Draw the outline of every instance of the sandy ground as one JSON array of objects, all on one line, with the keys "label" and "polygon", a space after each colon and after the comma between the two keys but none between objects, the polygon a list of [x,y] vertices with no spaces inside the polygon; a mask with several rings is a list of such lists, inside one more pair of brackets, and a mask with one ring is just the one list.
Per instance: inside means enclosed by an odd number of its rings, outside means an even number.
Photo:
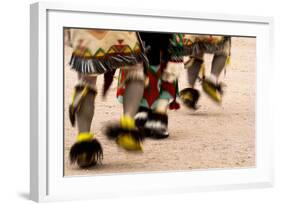
[{"label": "sandy ground", "polygon": [[[218,168],[234,168],[251,167],[255,166],[255,108],[256,60],[256,42],[254,38],[232,38],[232,55],[231,64],[227,69],[226,75],[222,74],[221,80],[227,84],[226,92],[224,96],[222,105],[219,106],[209,99],[205,94],[201,92],[200,105],[200,109],[195,112],[182,107],[179,111],[169,111],[169,126],[170,136],[168,139],[157,141],[149,139],[144,142],[144,153],[140,154],[134,154],[126,152],[117,147],[115,143],[107,140],[100,129],[109,121],[118,120],[122,112],[122,107],[116,99],[116,91],[117,81],[116,78],[109,92],[106,100],[104,101],[99,93],[96,99],[96,107],[94,119],[91,129],[103,146],[104,154],[104,159],[102,164],[90,169],[84,170],[79,169],[76,165],[71,165],[68,158],[69,151],[71,146],[75,141],[77,130],[71,127],[68,117],[68,106],[71,102],[72,91],[76,81],[76,73],[70,69],[68,65],[71,51],[67,46],[65,52],[65,109],[64,113],[65,121],[65,161],[65,169],[64,171],[66,176],[77,175],[89,175],[111,173],[123,173],[161,171],[171,171]],[[181,89],[186,86],[186,72],[183,70],[181,74],[180,85]],[[205,55],[207,72],[209,72],[212,55]],[[98,83],[98,87],[101,88],[103,79],[99,76]],[[200,83],[196,86],[201,90]]]}]

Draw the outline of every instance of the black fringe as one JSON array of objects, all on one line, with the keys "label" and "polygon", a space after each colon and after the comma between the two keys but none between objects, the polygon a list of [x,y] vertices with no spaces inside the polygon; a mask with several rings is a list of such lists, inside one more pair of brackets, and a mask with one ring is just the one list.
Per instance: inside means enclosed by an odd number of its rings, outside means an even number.
[{"label": "black fringe", "polygon": [[166,126],[168,126],[168,115],[166,114],[152,112],[149,117],[149,120],[158,121],[159,121]]},{"label": "black fringe", "polygon": [[141,129],[145,126],[144,125],[148,119],[150,114],[152,110],[144,107],[139,107],[138,113],[143,112],[147,113],[147,118],[145,119],[135,118],[135,123],[138,128]]},{"label": "black fringe", "polygon": [[105,97],[107,93],[107,92],[111,85],[113,81],[114,76],[116,71],[116,68],[115,70],[106,72],[104,75],[104,80],[103,89],[102,96]]},{"label": "black fringe", "polygon": [[[77,142],[71,147],[69,155],[71,164],[72,163],[77,163],[80,168],[87,168],[93,166],[94,166],[98,163],[102,163],[101,162],[103,158],[103,150],[101,145],[97,139],[92,139],[94,140],[88,141]],[[80,157],[85,154],[86,154],[86,158],[85,159],[81,159]]]},{"label": "black fringe", "polygon": [[[191,108],[195,110],[197,109],[197,106],[196,106],[200,96],[200,94],[198,90],[191,88],[186,88],[180,91],[180,97],[185,106],[188,106],[186,107]],[[192,100],[187,100],[182,98],[182,95],[186,95],[184,94],[189,93],[192,95]]]},{"label": "black fringe", "polygon": [[207,42],[196,42],[189,46],[185,45],[183,48],[183,52],[184,56],[188,56],[192,55],[193,56],[197,56],[203,52],[204,53],[208,53],[212,54],[216,52],[222,51],[224,48],[226,42],[230,40],[230,38],[226,37],[223,38],[225,39],[221,42],[217,44],[215,44]]},{"label": "black fringe", "polygon": [[78,56],[73,53],[71,57],[70,64],[71,68],[75,70],[79,73],[86,74],[102,74],[115,69],[126,66],[130,66],[143,62],[144,64],[148,64],[146,56],[143,53],[135,54],[128,55],[120,54],[113,55],[100,58],[87,58],[80,56]]},{"label": "black fringe", "polygon": [[150,129],[146,127],[143,127],[143,132],[144,132],[146,137],[158,140],[167,138],[168,136],[169,138],[169,133],[167,132],[168,126],[168,116],[167,114],[163,114],[159,113],[151,112],[147,121],[147,122],[151,121],[160,122],[167,128],[165,129]]},{"label": "black fringe", "polygon": [[116,140],[119,135],[122,134],[128,134],[135,138],[136,140],[141,141],[144,139],[144,136],[142,132],[138,129],[128,130],[120,127],[120,124],[116,124],[118,123],[114,124],[106,125],[104,133],[108,138],[108,139],[112,140]]}]

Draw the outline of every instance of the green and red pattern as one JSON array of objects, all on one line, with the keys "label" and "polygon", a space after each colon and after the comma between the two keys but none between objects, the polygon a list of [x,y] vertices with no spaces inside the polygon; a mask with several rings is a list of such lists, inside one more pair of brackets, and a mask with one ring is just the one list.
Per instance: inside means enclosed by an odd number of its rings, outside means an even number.
[{"label": "green and red pattern", "polygon": [[[178,82],[176,81],[172,83],[169,83],[161,80],[162,70],[163,72],[163,66],[150,66],[146,73],[148,79],[148,85],[146,85],[144,92],[143,97],[140,103],[140,106],[151,109],[154,109],[157,105],[158,100],[161,99],[166,99],[170,100],[170,109],[178,109],[180,105],[176,102],[176,98],[178,95]],[[120,69],[119,77],[118,82],[117,97],[118,99],[122,104],[123,100],[123,96],[125,92],[126,71],[122,69]]]}]

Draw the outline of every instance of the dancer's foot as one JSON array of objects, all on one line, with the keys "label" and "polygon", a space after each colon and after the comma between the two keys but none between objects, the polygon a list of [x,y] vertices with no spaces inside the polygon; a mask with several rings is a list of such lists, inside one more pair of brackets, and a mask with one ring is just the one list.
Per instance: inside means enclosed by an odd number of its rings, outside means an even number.
[{"label": "dancer's foot", "polygon": [[199,91],[193,88],[186,88],[180,91],[180,97],[185,106],[192,109],[196,110],[198,108],[197,105],[198,100],[200,96]]},{"label": "dancer's foot", "polygon": [[134,119],[128,116],[122,116],[121,121],[120,119],[120,124],[111,125],[107,127],[106,131],[106,135],[107,135],[109,139],[112,139],[116,141],[117,145],[124,149],[128,151],[142,152],[143,151],[142,142],[143,137],[138,128],[136,127]]},{"label": "dancer's foot", "polygon": [[71,163],[77,163],[77,165],[81,168],[87,168],[93,166],[95,166],[97,163],[102,161],[103,156],[103,152],[102,147],[98,140],[94,138],[92,133],[90,133],[84,132],[86,133],[82,133],[78,134],[76,143],[72,145],[69,155]]},{"label": "dancer's foot", "polygon": [[146,137],[149,137],[155,139],[163,139],[169,137],[168,126],[168,115],[163,113],[150,112],[148,119],[144,125],[144,127],[143,127]]},{"label": "dancer's foot", "polygon": [[151,109],[149,109],[144,107],[140,107],[136,115],[135,116],[135,122],[136,126],[140,129],[143,129],[144,125],[147,121],[151,113]]},{"label": "dancer's foot", "polygon": [[216,83],[210,79],[207,78],[202,81],[202,87],[204,91],[211,99],[220,104],[222,102],[223,88],[225,85],[221,83]]}]

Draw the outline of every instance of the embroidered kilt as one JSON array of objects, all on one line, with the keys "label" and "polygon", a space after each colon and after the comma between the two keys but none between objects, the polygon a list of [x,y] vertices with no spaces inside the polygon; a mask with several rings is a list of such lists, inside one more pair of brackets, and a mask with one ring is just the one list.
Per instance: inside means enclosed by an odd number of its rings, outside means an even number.
[{"label": "embroidered kilt", "polygon": [[183,44],[184,44],[183,48],[183,52],[185,56],[199,56],[205,53],[208,53],[213,54],[219,52],[229,53],[230,48],[225,46],[227,42],[230,42],[230,37],[224,36],[204,35],[198,35],[184,34],[183,39]]},{"label": "embroidered kilt", "polygon": [[102,74],[109,71],[122,67],[130,66],[146,61],[146,58],[143,52],[139,38],[137,32],[113,31],[102,30],[88,29],[70,29],[70,43],[73,48],[70,64],[71,68],[82,74]]},{"label": "embroidered kilt", "polygon": [[[162,75],[168,61],[172,61],[177,62],[183,59],[182,48],[182,34],[172,34],[154,33],[150,33],[140,32],[140,37],[144,42],[146,50],[149,61],[149,66],[145,67],[145,72],[147,79],[148,85],[145,86],[143,97],[140,103],[141,107],[152,109],[157,108],[158,100],[163,99],[167,99],[171,103],[175,102],[176,98],[178,95],[178,84],[177,80],[170,83],[162,80]],[[118,100],[122,103],[124,94],[126,89],[125,84],[126,79],[126,75],[125,71],[121,68],[119,75],[118,83],[117,96]]]}]

